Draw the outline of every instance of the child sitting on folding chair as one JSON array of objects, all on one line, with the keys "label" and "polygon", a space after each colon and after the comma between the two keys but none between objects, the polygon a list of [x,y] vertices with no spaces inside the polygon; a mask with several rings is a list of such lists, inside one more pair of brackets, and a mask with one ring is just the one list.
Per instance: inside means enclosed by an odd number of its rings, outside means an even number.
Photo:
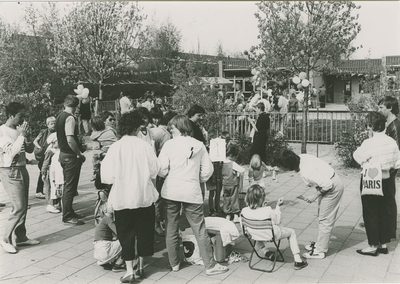
[{"label": "child sitting on folding chair", "polygon": [[[269,206],[266,206],[265,193],[264,189],[259,184],[254,184],[249,188],[245,198],[245,202],[248,207],[243,208],[241,213],[243,217],[254,220],[264,220],[270,218],[272,220],[275,238],[279,240],[286,238],[288,239],[290,247],[294,257],[294,268],[297,270],[305,267],[309,264],[301,258],[295,231],[293,229],[279,226],[281,215],[280,205],[283,204],[283,197],[279,198],[275,209],[273,209]],[[275,254],[266,248],[267,243],[256,241],[256,249],[261,249],[267,259],[273,261],[275,258]],[[249,228],[249,232],[253,237],[262,234],[261,238],[265,236],[265,234],[270,234],[270,231],[252,230]]]}]

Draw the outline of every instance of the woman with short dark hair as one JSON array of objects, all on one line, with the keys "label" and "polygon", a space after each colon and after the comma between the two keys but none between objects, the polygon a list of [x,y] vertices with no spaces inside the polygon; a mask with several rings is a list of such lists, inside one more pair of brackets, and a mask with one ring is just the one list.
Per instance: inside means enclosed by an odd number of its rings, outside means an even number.
[{"label": "woman with short dark hair", "polygon": [[[140,127],[144,122],[140,114],[136,110],[122,115],[119,125],[120,131],[123,136],[120,140],[111,145],[102,163],[101,172],[102,182],[113,185],[108,201],[110,206],[114,209],[115,215],[115,221],[117,232],[122,248],[122,257],[125,261],[127,270],[126,274],[121,278],[121,283],[132,283],[135,278],[133,266],[133,261],[136,255],[135,248],[135,235],[137,239],[137,256],[142,257],[153,255],[155,214],[154,204],[158,197],[158,193],[155,187],[155,179],[158,173],[159,168],[159,164],[153,149],[150,144],[136,137]],[[136,273],[143,279],[144,273],[142,263],[139,263],[140,267]]]},{"label": "woman with short dark hair", "polygon": [[187,113],[187,117],[189,118],[193,134],[191,136],[199,141],[203,142],[205,146],[207,144],[206,137],[205,139],[204,134],[199,124],[203,119],[205,113],[205,109],[202,107],[198,105],[193,105],[189,110]]},{"label": "woman with short dark hair", "polygon": [[[393,188],[390,177],[390,170],[394,169],[396,164],[400,157],[399,151],[395,141],[384,133],[386,120],[383,114],[376,112],[371,112],[365,117],[367,128],[370,132],[370,138],[365,140],[357,150],[353,154],[354,159],[361,165],[367,162],[376,163],[380,164],[382,172],[382,187],[383,196],[377,195],[361,195],[364,221],[369,247],[357,251],[358,254],[375,256],[379,253],[388,254],[388,249],[386,244],[389,243],[392,237],[393,226],[388,209],[388,202],[391,198]],[[361,184],[363,181],[363,174],[361,177]]]}]

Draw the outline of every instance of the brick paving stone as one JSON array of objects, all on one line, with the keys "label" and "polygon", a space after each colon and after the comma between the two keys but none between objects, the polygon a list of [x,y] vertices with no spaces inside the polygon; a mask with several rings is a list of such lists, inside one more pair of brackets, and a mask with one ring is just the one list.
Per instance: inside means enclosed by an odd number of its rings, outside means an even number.
[{"label": "brick paving stone", "polygon": [[39,261],[35,263],[35,266],[41,267],[46,269],[50,269],[60,265],[66,262],[67,262],[67,260],[60,257],[52,256],[40,261]]},{"label": "brick paving stone", "polygon": [[[154,283],[159,283],[161,284],[165,283],[182,284],[188,283],[188,281],[184,279],[180,278],[178,278],[171,276],[168,274],[164,276],[164,277]],[[143,283],[142,281],[141,283]]]},{"label": "brick paving stone", "polygon": [[352,276],[339,275],[330,273],[331,272],[326,272],[321,278],[319,282],[320,283],[351,283],[353,278]]},{"label": "brick paving stone", "polygon": [[203,283],[212,284],[216,284],[221,283],[221,281],[216,279],[211,278],[206,276],[199,276],[195,278],[188,282],[190,284],[205,284]]},{"label": "brick paving stone", "polygon": [[202,273],[204,269],[201,269],[194,266],[188,266],[190,267],[186,267],[177,272],[172,272],[175,278],[176,277],[181,278],[189,281],[198,275]]},{"label": "brick paving stone", "polygon": [[59,282],[59,280],[47,277],[48,276],[40,276],[36,277],[29,281],[29,283],[39,281],[36,283],[50,284],[54,284]]},{"label": "brick paving stone", "polygon": [[78,268],[82,268],[81,269],[97,262],[96,261],[94,258],[79,257],[81,258],[76,258],[69,261],[65,263],[67,265]]},{"label": "brick paving stone", "polygon": [[400,275],[398,274],[396,274],[388,272],[385,277],[384,282],[387,283],[400,283]]},{"label": "brick paving stone", "polygon": [[355,283],[382,283],[384,279],[384,276],[377,276],[361,274],[357,274],[353,277],[352,282]]}]

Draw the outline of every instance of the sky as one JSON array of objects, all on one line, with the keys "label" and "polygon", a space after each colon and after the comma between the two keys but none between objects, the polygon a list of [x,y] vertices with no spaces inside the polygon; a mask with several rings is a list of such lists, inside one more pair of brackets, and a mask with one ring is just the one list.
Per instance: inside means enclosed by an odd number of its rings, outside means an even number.
[{"label": "sky", "polygon": [[[183,51],[188,52],[200,50],[201,53],[212,55],[216,54],[218,43],[221,43],[224,50],[231,54],[241,52],[258,43],[258,23],[254,15],[257,10],[256,2],[250,1],[205,1],[201,2],[193,1],[166,1],[162,2],[144,1],[139,1],[139,5],[144,8],[144,13],[148,15],[148,20],[163,21],[168,17],[181,33]],[[377,58],[390,55],[400,55],[400,1],[357,1],[356,4],[362,6],[358,11],[359,19],[362,29],[353,43],[354,46],[363,46],[352,55],[352,59]],[[21,1],[21,5],[16,2],[0,2],[0,17],[9,22],[17,22],[21,20],[25,3]]]}]

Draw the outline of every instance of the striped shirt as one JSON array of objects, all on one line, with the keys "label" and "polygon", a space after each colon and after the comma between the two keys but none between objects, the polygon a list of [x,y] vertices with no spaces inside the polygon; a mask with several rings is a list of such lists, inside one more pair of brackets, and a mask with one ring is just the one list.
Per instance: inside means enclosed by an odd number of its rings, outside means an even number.
[{"label": "striped shirt", "polygon": [[388,136],[383,132],[378,133],[374,133],[373,137],[365,140],[357,150],[353,154],[354,159],[361,165],[368,161],[375,163],[379,163],[381,165],[382,173],[382,178],[385,179],[389,178],[389,170],[395,167],[396,162],[400,159],[400,153],[398,149],[397,145],[394,139]]}]

